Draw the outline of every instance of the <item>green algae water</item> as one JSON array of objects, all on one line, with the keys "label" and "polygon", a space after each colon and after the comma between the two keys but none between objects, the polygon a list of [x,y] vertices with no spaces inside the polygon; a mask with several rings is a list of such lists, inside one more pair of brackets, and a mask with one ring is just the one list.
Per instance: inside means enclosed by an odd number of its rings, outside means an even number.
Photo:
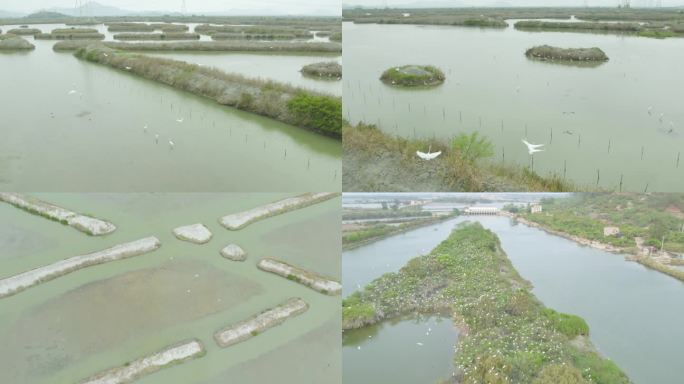
[{"label": "green algae water", "polygon": [[[344,24],[344,117],[353,123],[364,122],[377,125],[385,132],[408,138],[450,138],[459,133],[479,132],[490,139],[496,147],[491,161],[531,166],[540,174],[556,173],[580,185],[615,190],[634,191],[681,191],[684,186],[684,157],[678,165],[684,142],[684,111],[680,104],[677,84],[684,84],[684,75],[678,65],[684,58],[681,39],[661,40],[619,35],[561,32],[527,32],[515,30],[511,19],[507,29],[404,25]],[[528,48],[545,44],[561,47],[599,47],[610,57],[609,61],[596,67],[569,66],[529,60],[524,54]],[[434,65],[446,74],[445,84],[427,89],[403,89],[385,85],[378,79],[386,69],[407,64]],[[535,153],[533,162],[521,139],[534,144],[545,144],[544,152]]]},{"label": "green algae water", "polygon": [[[221,216],[259,206],[289,196],[282,194],[39,194],[34,196],[61,206],[109,220],[119,227],[113,234],[102,237],[90,237],[72,228],[0,203],[0,277],[6,277],[69,257],[83,254],[151,235],[160,238],[162,246],[152,253],[83,269],[47,282],[0,301],[0,383],[73,383],[108,368],[120,365],[179,341],[196,337],[204,343],[207,353],[204,357],[165,369],[141,379],[140,383],[172,383],[277,382],[288,383],[317,382],[341,382],[340,298],[327,296],[256,268],[259,258],[270,256],[339,279],[340,275],[339,198],[257,222],[239,231],[228,231],[217,222]],[[220,328],[245,319],[291,297],[300,297],[310,304],[309,311],[247,341],[222,350],[214,343],[213,333]],[[208,244],[198,245],[176,239],[171,232],[175,227],[199,222],[205,224],[215,235]],[[248,259],[243,263],[226,260],[218,253],[228,243],[236,243],[248,252]],[[296,369],[305,360],[312,370]]]},{"label": "green algae water", "polygon": [[452,376],[453,372],[452,356],[458,335],[451,320],[435,316],[423,318],[419,317],[390,320],[371,326],[356,330],[345,331],[343,337],[343,383],[394,383],[399,384],[434,383],[441,379],[446,379]]},{"label": "green algae water", "polygon": [[[684,374],[684,367],[677,363],[684,331],[679,323],[684,314],[684,284],[671,277],[624,260],[624,256],[580,246],[569,240],[548,234],[541,230],[518,224],[505,217],[489,216],[469,216],[414,230],[343,253],[342,270],[346,296],[385,273],[397,271],[410,259],[429,252],[448,236],[458,223],[466,221],[477,221],[500,237],[502,247],[521,276],[532,283],[534,295],[550,308],[583,317],[589,325],[591,341],[604,356],[614,361],[636,383],[676,383]],[[406,325],[406,337],[391,331],[394,324],[387,322],[376,326],[379,337],[374,337],[361,344],[343,344],[345,383],[363,382],[394,383],[394,379],[386,379],[377,372],[391,371],[391,377],[421,378],[402,382],[416,384],[436,381],[440,376],[435,376],[431,366],[403,363],[396,350],[398,345],[414,346],[418,333],[410,332],[411,324]],[[442,347],[424,344],[421,352],[431,356],[447,352],[453,358],[453,350],[444,352]],[[347,381],[347,372],[355,372],[357,365],[363,374],[355,375],[353,380]],[[372,348],[373,354],[354,355]],[[423,323],[418,328],[428,328]],[[372,365],[375,370],[366,369]]]},{"label": "green algae water", "polygon": [[[1,54],[0,103],[3,107],[2,124],[3,138],[0,142],[0,190],[74,192],[105,192],[285,191],[339,190],[341,175],[341,141],[263,117],[216,104],[212,101],[116,70],[76,59],[71,53],[53,52],[54,41],[29,39],[37,48],[27,53]],[[263,77],[275,76],[273,80],[293,83],[300,74],[295,64],[280,72],[281,59],[274,55],[256,55]],[[230,63],[230,55],[221,55],[219,59]],[[277,77],[289,70],[295,71],[283,78]]]}]

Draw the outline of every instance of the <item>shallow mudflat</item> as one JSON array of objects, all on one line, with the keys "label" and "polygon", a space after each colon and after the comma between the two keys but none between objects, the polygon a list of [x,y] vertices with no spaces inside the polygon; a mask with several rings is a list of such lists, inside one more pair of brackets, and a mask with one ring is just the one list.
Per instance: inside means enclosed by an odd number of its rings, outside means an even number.
[{"label": "shallow mudflat", "polygon": [[[35,197],[58,205],[108,218],[117,223],[118,230],[105,238],[91,237],[5,204],[0,205],[0,228],[11,228],[12,236],[0,235],[0,245],[11,253],[0,258],[0,270],[12,274],[103,246],[118,243],[135,235],[157,235],[163,245],[153,253],[84,270],[44,283],[4,300],[8,305],[0,307],[0,381],[45,384],[57,382],[75,382],[141,357],[143,353],[158,351],[181,340],[199,338],[206,347],[206,356],[145,376],[145,382],[179,384],[196,383],[201,375],[207,381],[257,380],[264,375],[262,363],[277,360],[285,364],[294,364],[305,356],[317,365],[324,366],[331,377],[340,377],[339,339],[308,336],[322,328],[340,329],[339,299],[323,295],[256,269],[256,257],[241,263],[227,262],[218,251],[232,241],[257,255],[282,253],[288,261],[339,278],[339,259],[321,257],[318,244],[307,245],[311,226],[332,233],[339,225],[337,218],[339,200],[335,199],[260,221],[238,232],[227,231],[216,220],[227,211],[241,211],[285,198],[289,194],[153,194],[98,195],[40,194]],[[215,331],[245,319],[288,298],[301,296],[310,306],[307,312],[233,348],[220,349],[211,338]],[[201,246],[176,239],[170,229],[193,222],[204,222],[214,235],[213,241]],[[301,372],[279,372],[280,381],[291,384],[302,382]],[[285,230],[288,238],[270,242],[263,239],[276,239]]]}]

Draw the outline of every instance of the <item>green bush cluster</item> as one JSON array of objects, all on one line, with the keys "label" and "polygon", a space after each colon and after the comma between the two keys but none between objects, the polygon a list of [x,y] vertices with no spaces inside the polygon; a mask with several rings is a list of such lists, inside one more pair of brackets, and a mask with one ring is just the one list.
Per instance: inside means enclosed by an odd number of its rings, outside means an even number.
[{"label": "green bush cluster", "polygon": [[300,92],[288,101],[287,106],[288,110],[293,116],[296,124],[336,137],[341,137],[342,125],[342,103],[340,99],[331,96],[317,95]]}]

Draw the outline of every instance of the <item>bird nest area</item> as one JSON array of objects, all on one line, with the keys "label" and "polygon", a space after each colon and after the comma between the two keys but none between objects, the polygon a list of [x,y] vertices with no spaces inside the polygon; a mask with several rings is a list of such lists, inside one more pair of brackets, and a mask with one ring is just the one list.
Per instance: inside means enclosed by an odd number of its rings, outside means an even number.
[{"label": "bird nest area", "polygon": [[315,78],[328,79],[339,80],[342,76],[342,67],[339,63],[335,62],[320,62],[306,65],[300,70],[303,75]]},{"label": "bird nest area", "polygon": [[561,48],[544,45],[542,46],[538,46],[528,49],[525,54],[529,58],[548,61],[557,61],[561,62],[565,61],[574,62],[604,62],[609,60],[608,56],[601,49],[596,47],[588,48]]},{"label": "bird nest area", "polygon": [[442,84],[445,80],[445,75],[441,70],[433,66],[406,65],[404,66],[391,68],[385,71],[379,79],[386,84],[396,86],[413,87],[436,86]]}]

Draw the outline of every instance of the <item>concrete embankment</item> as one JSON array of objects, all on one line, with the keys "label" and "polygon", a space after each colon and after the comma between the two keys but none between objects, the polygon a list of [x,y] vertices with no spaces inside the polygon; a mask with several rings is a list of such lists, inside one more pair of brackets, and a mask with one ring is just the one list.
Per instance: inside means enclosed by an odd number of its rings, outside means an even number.
[{"label": "concrete embankment", "polygon": [[93,44],[75,52],[76,57],[92,62],[108,66],[185,91],[210,99],[220,104],[271,118],[278,121],[329,136],[341,139],[342,113],[341,98],[316,92],[286,84],[268,80],[247,78],[238,74],[227,73],[218,69],[185,62],[114,50],[98,44]]},{"label": "concrete embankment", "polygon": [[300,298],[292,298],[278,306],[264,311],[247,320],[235,324],[218,331],[214,335],[214,339],[220,347],[227,347],[247,340],[271,328],[281,324],[288,319],[308,311],[308,304]]},{"label": "concrete embankment", "polygon": [[104,250],[84,255],[72,257],[61,261],[6,278],[0,280],[0,299],[16,294],[26,289],[84,268],[109,262],[141,255],[158,249],[161,245],[160,241],[155,237],[152,236],[135,241],[118,245]]},{"label": "concrete embankment", "polygon": [[[109,48],[130,51],[211,51],[234,52],[269,52],[281,54],[293,54],[310,53],[338,55],[342,52],[342,45],[338,43],[319,42],[315,43],[271,41],[267,42],[224,40],[220,41],[167,42],[149,42],[133,43],[106,41],[100,43]],[[68,40],[56,43],[52,48],[56,51],[74,51],[83,48],[94,42],[82,40]]]},{"label": "concrete embankment", "polygon": [[166,367],[180,363],[203,356],[205,353],[204,345],[198,340],[191,340],[170,346],[160,351],[128,363],[122,366],[108,370],[86,379],[80,382],[82,384],[121,384],[130,383],[142,377],[158,371]]},{"label": "concrete embankment", "polygon": [[265,271],[273,273],[306,286],[321,293],[333,296],[341,293],[342,287],[340,283],[331,279],[310,271],[273,259],[266,258],[259,261],[258,268]]},{"label": "concrete embankment", "polygon": [[239,230],[256,221],[313,205],[337,197],[338,193],[326,193],[307,193],[294,197],[288,198],[272,203],[245,211],[225,216],[220,219],[220,223],[226,228],[230,230]]},{"label": "concrete embankment", "polygon": [[116,230],[116,226],[111,223],[98,219],[82,215],[43,201],[16,193],[0,193],[0,200],[31,213],[68,225],[80,231],[94,236],[105,235],[110,233]]}]

